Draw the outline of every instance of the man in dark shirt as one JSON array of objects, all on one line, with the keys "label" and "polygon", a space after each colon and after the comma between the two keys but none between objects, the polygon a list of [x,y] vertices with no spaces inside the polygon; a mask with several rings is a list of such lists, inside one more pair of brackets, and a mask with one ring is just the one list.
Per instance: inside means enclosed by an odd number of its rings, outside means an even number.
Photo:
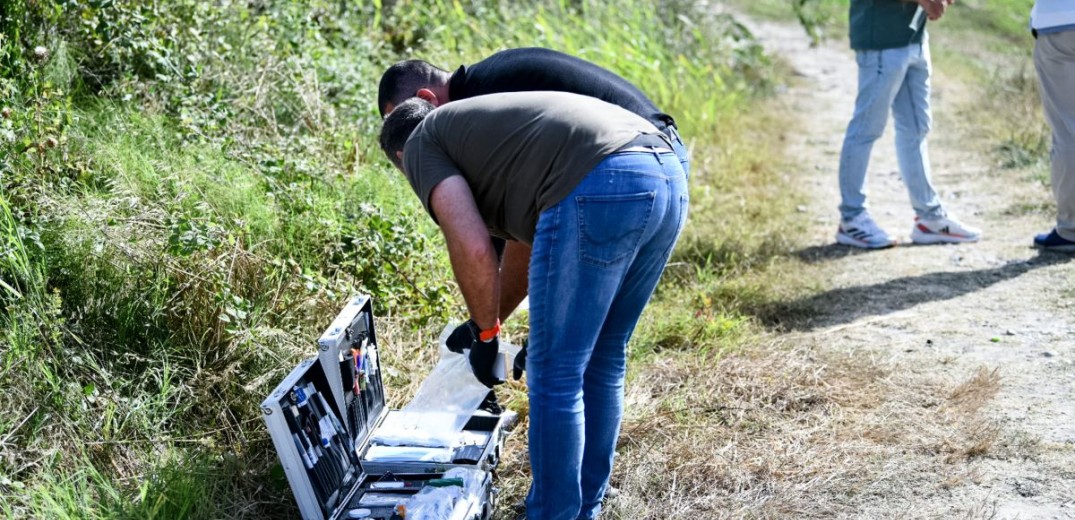
[{"label": "man in dark shirt", "polygon": [[624,108],[648,120],[659,130],[668,135],[685,172],[689,176],[689,155],[672,117],[658,109],[644,93],[628,81],[612,72],[597,65],[570,55],[544,48],[519,48],[502,51],[470,66],[462,65],[453,74],[421,60],[409,60],[396,63],[387,69],[380,80],[378,102],[380,112],[383,117],[404,100],[416,95],[436,106],[453,101],[493,93],[546,90],[568,92],[596,98]]},{"label": "man in dark shirt", "polygon": [[[493,371],[500,324],[529,292],[530,298],[529,356],[525,362],[529,380],[529,445],[533,482],[526,503],[530,519],[568,520],[596,518],[608,484],[622,415],[628,341],[657,283],[685,221],[688,202],[685,174],[665,135],[636,114],[596,99],[569,93],[544,91],[491,94],[463,100],[437,108],[418,97],[402,102],[385,120],[381,135],[381,148],[403,173],[445,237],[451,264],[471,316],[474,338],[467,353],[475,376],[489,387],[498,383]],[[509,239],[500,264],[488,238],[491,233]]]},{"label": "man in dark shirt", "polygon": [[[623,108],[642,117],[668,136],[685,173],[689,177],[689,154],[672,117],[662,111],[638,88],[620,76],[593,63],[553,50],[541,48],[519,48],[500,51],[473,65],[459,67],[453,74],[421,60],[406,60],[390,66],[382,76],[379,84],[378,105],[382,116],[391,113],[396,105],[413,96],[420,97],[435,106],[457,100],[495,93],[531,91],[556,91],[573,93],[596,98]],[[469,321],[457,328],[448,339],[447,346],[457,351],[472,340]],[[494,237],[493,243],[499,256],[505,245],[502,239]],[[489,403],[495,403],[495,394],[490,393]]]}]

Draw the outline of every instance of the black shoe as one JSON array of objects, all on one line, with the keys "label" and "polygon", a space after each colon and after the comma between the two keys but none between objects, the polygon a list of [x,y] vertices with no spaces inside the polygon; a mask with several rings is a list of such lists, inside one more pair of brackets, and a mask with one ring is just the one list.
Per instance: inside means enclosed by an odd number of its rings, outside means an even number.
[{"label": "black shoe", "polygon": [[1075,241],[1071,241],[1064,238],[1059,235],[1055,228],[1050,233],[1040,234],[1034,237],[1034,246],[1046,250],[1070,253],[1075,253]]}]

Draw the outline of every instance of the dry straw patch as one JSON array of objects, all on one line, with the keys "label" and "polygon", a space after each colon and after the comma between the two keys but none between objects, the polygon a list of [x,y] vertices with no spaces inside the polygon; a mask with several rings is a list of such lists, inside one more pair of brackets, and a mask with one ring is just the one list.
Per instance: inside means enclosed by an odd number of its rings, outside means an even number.
[{"label": "dry straw patch", "polygon": [[[816,345],[769,344],[729,357],[679,355],[655,360],[632,375],[627,391],[627,410],[612,484],[623,492],[607,504],[611,518],[660,518],[825,517],[851,514],[869,504],[914,494],[938,492],[974,479],[973,460],[989,455],[1002,430],[983,413],[1001,386],[999,372],[983,368],[963,382],[945,384],[885,357],[824,351]],[[525,428],[509,442],[509,456],[502,467],[505,505],[523,498],[526,487]]]}]

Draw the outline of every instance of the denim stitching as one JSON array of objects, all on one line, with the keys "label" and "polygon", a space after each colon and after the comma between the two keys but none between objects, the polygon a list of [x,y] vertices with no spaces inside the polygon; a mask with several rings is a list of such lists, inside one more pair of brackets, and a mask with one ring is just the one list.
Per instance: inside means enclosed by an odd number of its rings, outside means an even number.
[{"label": "denim stitching", "polygon": [[663,257],[666,264],[670,256],[672,251],[675,246],[682,231],[685,226],[688,215],[689,201],[689,194],[684,194],[679,196],[680,200],[680,204],[679,209],[680,213],[677,225],[677,230],[672,241],[666,249]]},{"label": "denim stitching", "polygon": [[[548,334],[548,328],[545,319],[550,313],[548,310],[550,306],[548,299],[550,295],[549,287],[552,287],[552,283],[553,273],[551,267],[553,263],[557,247],[556,239],[560,233],[552,233],[548,248],[548,256],[545,267],[546,278],[545,285],[545,300],[542,304],[544,305],[544,312],[541,312],[541,330],[545,331],[546,337]],[[561,206],[558,204],[552,208],[553,214],[552,229],[558,230],[560,223],[560,214]]]},{"label": "denim stitching", "polygon": [[[861,106],[871,106],[876,102],[879,95],[878,89],[874,88],[868,89],[869,98],[864,100]],[[868,59],[870,53],[877,53],[877,77],[882,75],[881,59],[882,51],[876,51],[868,50],[866,51],[861,51]],[[851,123],[855,123],[855,115],[857,114],[859,106],[860,106],[856,100],[855,113],[853,113]],[[860,80],[859,91],[863,88]],[[870,61],[867,59],[865,64],[868,66]],[[880,81],[879,79],[875,79],[872,81]]]},{"label": "denim stitching", "polygon": [[[640,193],[610,196],[576,196],[576,203],[579,233],[578,235],[579,245],[578,249],[580,262],[602,268],[607,268],[619,262],[637,248],[644,235],[653,212],[653,203],[657,192],[649,191]],[[588,199],[595,201],[606,201],[629,202],[649,200],[650,205],[641,224],[641,230],[637,233],[637,237],[629,250],[610,260],[602,260],[586,255],[584,251],[586,232],[586,226],[584,216],[584,204]]]},{"label": "denim stitching", "polygon": [[[598,175],[604,175],[609,174],[619,176],[627,176],[651,178],[668,179],[671,177],[663,171],[659,172],[655,172],[651,170],[640,170],[617,168],[611,168],[607,169],[603,169]],[[676,163],[679,163],[678,157],[674,156]]]},{"label": "denim stitching", "polygon": [[[925,120],[919,114],[925,114],[927,110],[921,110],[916,98],[916,96],[911,95],[910,100],[912,107],[912,116],[914,120],[914,127],[916,134],[919,138],[923,138],[929,133],[929,125],[925,124]],[[925,82],[928,84],[931,76],[931,71],[928,63],[924,63],[926,78]],[[931,88],[927,87],[928,89],[926,95],[928,100]],[[924,60],[924,54],[920,54],[919,61]],[[904,81],[907,81],[906,76]]]}]

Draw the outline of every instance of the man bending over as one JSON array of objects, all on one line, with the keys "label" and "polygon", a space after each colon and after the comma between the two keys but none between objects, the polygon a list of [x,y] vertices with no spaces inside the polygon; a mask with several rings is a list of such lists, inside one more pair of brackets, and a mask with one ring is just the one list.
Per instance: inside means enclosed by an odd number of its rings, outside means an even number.
[{"label": "man bending over", "polygon": [[[500,382],[493,374],[500,324],[530,290],[530,321],[528,371],[530,412],[529,445],[533,482],[526,502],[529,519],[554,520],[596,517],[609,480],[622,415],[628,341],[658,281],[686,219],[688,201],[686,177],[667,137],[647,121],[622,108],[588,97],[558,92],[523,92],[477,96],[437,108],[419,97],[404,101],[386,118],[380,139],[383,150],[404,175],[444,235],[453,269],[476,331],[468,355],[475,376],[489,387]],[[508,239],[500,265],[489,234]]]}]

